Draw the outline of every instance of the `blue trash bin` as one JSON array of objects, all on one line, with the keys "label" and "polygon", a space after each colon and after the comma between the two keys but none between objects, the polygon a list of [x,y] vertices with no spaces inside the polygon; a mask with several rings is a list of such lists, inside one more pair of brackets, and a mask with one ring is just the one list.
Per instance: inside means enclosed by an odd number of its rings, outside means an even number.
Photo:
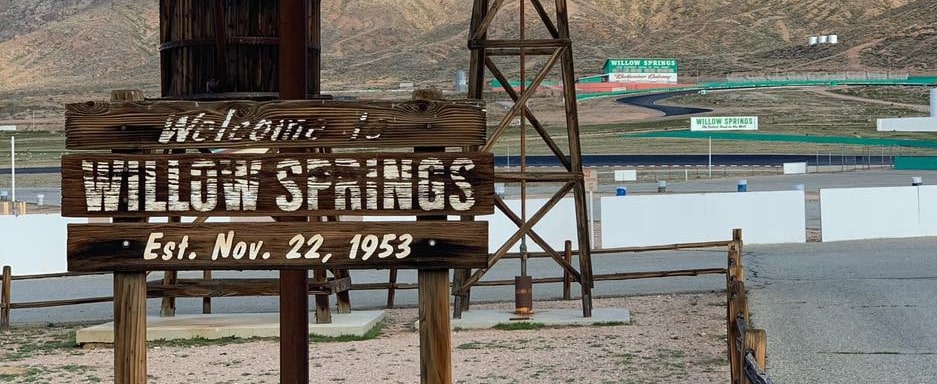
[{"label": "blue trash bin", "polygon": [[737,191],[740,192],[747,192],[747,180],[746,180],[742,179],[744,180],[739,180],[737,186]]},{"label": "blue trash bin", "polygon": [[626,196],[627,194],[627,188],[623,186],[619,186],[616,190],[616,196]]}]

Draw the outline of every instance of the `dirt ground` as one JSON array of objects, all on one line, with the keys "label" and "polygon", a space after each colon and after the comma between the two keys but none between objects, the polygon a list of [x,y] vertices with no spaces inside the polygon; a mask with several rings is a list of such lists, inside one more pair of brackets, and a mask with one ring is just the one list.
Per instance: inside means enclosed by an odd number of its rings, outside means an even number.
[{"label": "dirt ground", "polygon": [[[629,308],[632,314],[632,324],[595,324],[591,326],[516,330],[458,330],[452,333],[453,383],[658,383],[663,382],[724,383],[729,380],[726,356],[725,293],[709,293],[595,299],[594,308]],[[310,343],[310,383],[419,383],[419,338],[413,325],[418,316],[415,308],[389,310],[377,337],[362,341],[316,342]],[[246,340],[159,342],[149,343],[147,360],[150,383],[279,383],[278,346],[276,339]],[[113,348],[82,349],[73,345],[75,326],[51,326],[19,327],[0,335],[0,383],[86,383],[113,382]],[[536,302],[534,308],[579,308],[580,301]],[[512,308],[512,302],[478,305],[473,308]]]}]

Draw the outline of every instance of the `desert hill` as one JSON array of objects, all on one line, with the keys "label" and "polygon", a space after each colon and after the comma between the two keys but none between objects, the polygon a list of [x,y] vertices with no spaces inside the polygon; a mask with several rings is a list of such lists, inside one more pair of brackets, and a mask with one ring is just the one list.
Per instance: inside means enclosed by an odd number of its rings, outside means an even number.
[{"label": "desert hill", "polygon": [[[568,0],[578,75],[597,74],[606,57],[675,57],[681,60],[681,71],[688,76],[717,77],[726,73],[786,70],[882,70],[918,72],[937,72],[937,12],[937,0]],[[115,88],[132,87],[156,90],[159,83],[158,0],[0,0],[0,94],[97,92]],[[461,0],[323,0],[323,88],[333,90],[396,85],[399,81],[442,85],[449,84],[456,69],[468,69],[466,42],[472,2]],[[518,28],[517,2],[509,2],[492,34],[514,34]],[[840,44],[812,48],[805,46],[809,35],[838,34]],[[533,38],[543,33],[530,21],[528,35]],[[532,7],[528,7],[528,20],[536,17]]]}]

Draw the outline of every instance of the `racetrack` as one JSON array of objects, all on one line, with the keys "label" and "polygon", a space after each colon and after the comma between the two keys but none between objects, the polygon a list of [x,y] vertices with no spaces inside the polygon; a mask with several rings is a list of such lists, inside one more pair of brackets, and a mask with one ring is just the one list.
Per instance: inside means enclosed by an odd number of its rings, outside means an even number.
[{"label": "racetrack", "polygon": [[632,96],[616,99],[617,102],[655,110],[662,112],[667,116],[676,116],[696,114],[711,112],[711,109],[661,105],[655,104],[660,100],[683,95],[697,93],[698,91],[692,90],[690,91],[683,91],[662,93],[647,95]]}]

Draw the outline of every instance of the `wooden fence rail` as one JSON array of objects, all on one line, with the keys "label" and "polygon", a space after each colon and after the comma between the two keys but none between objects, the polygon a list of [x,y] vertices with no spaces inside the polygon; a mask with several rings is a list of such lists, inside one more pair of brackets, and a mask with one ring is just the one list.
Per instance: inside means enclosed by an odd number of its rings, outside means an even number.
[{"label": "wooden fence rail", "polygon": [[[740,255],[741,234],[739,230],[737,239],[705,242],[681,243],[639,247],[624,247],[592,250],[592,254],[614,254],[721,247],[729,247],[727,268],[711,268],[594,274],[594,281],[615,281],[639,279],[684,276],[698,276],[712,274],[732,274],[737,276],[742,274]],[[14,303],[10,299],[11,281],[54,278],[62,278],[78,276],[108,274],[106,273],[64,273],[12,276],[9,266],[4,266],[2,293],[0,297],[0,329],[9,328],[10,309],[49,307],[93,303],[113,301],[112,297],[101,297]],[[396,283],[396,270],[390,270],[388,283],[352,283],[349,290],[387,290],[387,308],[394,307],[395,290],[418,289],[417,283]],[[563,299],[571,300],[571,285],[578,280],[566,271],[562,277],[547,277],[532,279],[533,284],[563,283]],[[510,286],[514,284],[513,280],[488,280],[476,282],[473,286]],[[569,260],[578,255],[578,251],[572,250],[570,241],[567,241],[564,257]],[[529,258],[546,258],[551,256],[545,252],[528,253]],[[227,296],[222,291],[210,297],[204,297],[205,304],[210,308],[210,298],[214,297]],[[521,253],[506,254],[505,258],[521,258]],[[151,293],[148,297],[160,297]],[[205,313],[210,313],[208,308]]]},{"label": "wooden fence rail", "polygon": [[730,247],[729,258],[729,272],[726,276],[727,280],[727,340],[732,384],[774,384],[766,373],[767,336],[765,330],[748,328],[751,323],[744,281],[744,268],[742,260],[742,250],[741,231],[736,229],[733,233],[733,243]]}]

